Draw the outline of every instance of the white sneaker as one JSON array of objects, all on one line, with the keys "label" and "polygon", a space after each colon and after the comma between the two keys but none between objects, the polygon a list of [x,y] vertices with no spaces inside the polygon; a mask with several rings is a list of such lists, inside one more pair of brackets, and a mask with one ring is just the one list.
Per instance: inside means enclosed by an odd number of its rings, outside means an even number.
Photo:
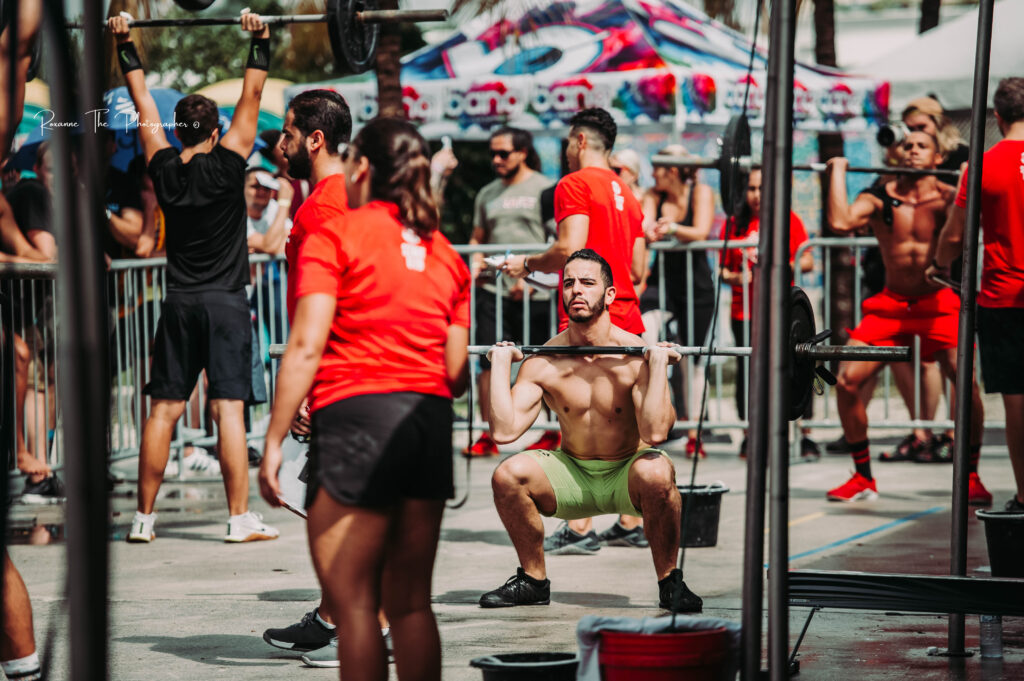
[{"label": "white sneaker", "polygon": [[264,523],[260,514],[252,511],[236,516],[231,516],[228,521],[225,542],[234,543],[275,539],[280,535],[278,530]]},{"label": "white sneaker", "polygon": [[[219,476],[221,472],[220,464],[217,458],[201,447],[194,447],[192,453],[182,459],[182,468],[186,475],[207,476]],[[178,464],[175,458],[170,459],[164,472],[165,476],[172,477],[178,475]]]},{"label": "white sneaker", "polygon": [[127,537],[127,542],[132,543],[150,543],[155,537],[154,526],[156,517],[156,513],[146,514],[136,511],[131,526],[131,530]]},{"label": "white sneaker", "polygon": [[340,662],[338,654],[338,639],[335,635],[326,646],[304,653],[301,658],[304,663],[311,667],[326,668],[336,668],[340,667]]}]

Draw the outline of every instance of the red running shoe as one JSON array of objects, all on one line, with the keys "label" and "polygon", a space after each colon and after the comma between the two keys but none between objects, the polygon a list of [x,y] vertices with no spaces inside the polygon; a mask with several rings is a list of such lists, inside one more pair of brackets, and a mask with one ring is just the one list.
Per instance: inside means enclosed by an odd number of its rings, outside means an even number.
[{"label": "red running shoe", "polygon": [[827,492],[827,500],[832,501],[850,502],[857,501],[868,501],[877,499],[878,495],[876,484],[874,480],[869,480],[858,473],[854,472],[853,476],[844,484]]},{"label": "red running shoe", "polygon": [[485,457],[496,456],[500,454],[497,445],[488,433],[484,432],[477,441],[470,446],[463,449],[463,455],[469,457]]},{"label": "red running shoe", "polygon": [[968,504],[972,506],[991,506],[993,500],[993,496],[983,485],[977,472],[973,472],[969,474],[968,499]]},{"label": "red running shoe", "polygon": [[534,450],[542,450],[553,451],[558,449],[560,445],[561,439],[560,431],[549,430],[544,432],[541,438],[532,445],[531,445],[529,449]]},{"label": "red running shoe", "polygon": [[702,442],[700,444],[700,450],[697,449],[697,440],[693,438],[688,438],[685,448],[686,459],[692,458],[699,453],[699,459],[706,459],[707,455]]}]

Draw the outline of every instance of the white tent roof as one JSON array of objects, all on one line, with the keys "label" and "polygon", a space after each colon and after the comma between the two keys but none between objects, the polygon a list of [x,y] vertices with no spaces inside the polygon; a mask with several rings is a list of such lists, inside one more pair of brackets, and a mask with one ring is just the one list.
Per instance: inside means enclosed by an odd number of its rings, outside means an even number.
[{"label": "white tent roof", "polygon": [[[861,72],[887,80],[891,83],[890,111],[898,112],[912,99],[934,92],[947,110],[971,109],[972,103],[978,17],[979,11],[975,9],[952,21],[926,32],[910,43],[859,66]],[[1024,76],[1024,48],[1021,44],[1020,30],[1024,23],[1024,0],[1000,0],[995,4],[991,50],[988,95],[989,103],[1000,79],[1011,76]]]}]

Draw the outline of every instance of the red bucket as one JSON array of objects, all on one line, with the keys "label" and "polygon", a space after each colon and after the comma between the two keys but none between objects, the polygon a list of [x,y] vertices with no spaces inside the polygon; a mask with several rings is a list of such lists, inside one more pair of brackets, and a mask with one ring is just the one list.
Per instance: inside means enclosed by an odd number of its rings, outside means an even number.
[{"label": "red bucket", "polygon": [[708,630],[657,634],[650,634],[602,631],[600,635],[599,659],[603,681],[719,681],[723,676],[728,657],[730,641],[728,631],[723,627]]}]

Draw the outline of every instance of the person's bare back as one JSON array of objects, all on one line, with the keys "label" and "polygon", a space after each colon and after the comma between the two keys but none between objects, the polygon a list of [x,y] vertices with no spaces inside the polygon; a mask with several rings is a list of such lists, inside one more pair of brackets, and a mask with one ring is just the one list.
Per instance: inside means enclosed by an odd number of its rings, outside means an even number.
[{"label": "person's bare back", "polygon": [[[519,378],[528,378],[542,388],[544,401],[558,417],[562,434],[562,450],[578,459],[618,460],[629,457],[645,446],[640,435],[637,417],[638,404],[637,385],[647,365],[643,357],[633,356],[601,355],[579,356],[539,355],[528,358],[520,368]],[[609,345],[640,346],[644,344],[640,337],[613,326]],[[568,332],[563,332],[548,341],[547,346],[569,345]]]}]

